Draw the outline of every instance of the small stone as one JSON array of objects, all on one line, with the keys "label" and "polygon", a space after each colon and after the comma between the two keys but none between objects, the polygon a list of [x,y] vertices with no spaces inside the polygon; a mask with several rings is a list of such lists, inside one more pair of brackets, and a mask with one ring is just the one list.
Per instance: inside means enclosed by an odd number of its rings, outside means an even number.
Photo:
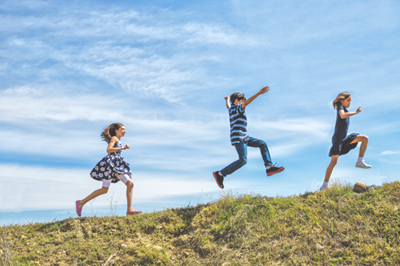
[{"label": "small stone", "polygon": [[354,186],[353,191],[358,193],[362,193],[368,191],[368,186],[366,184],[359,182],[357,182]]},{"label": "small stone", "polygon": [[126,249],[128,246],[125,244],[121,244],[121,248]]}]

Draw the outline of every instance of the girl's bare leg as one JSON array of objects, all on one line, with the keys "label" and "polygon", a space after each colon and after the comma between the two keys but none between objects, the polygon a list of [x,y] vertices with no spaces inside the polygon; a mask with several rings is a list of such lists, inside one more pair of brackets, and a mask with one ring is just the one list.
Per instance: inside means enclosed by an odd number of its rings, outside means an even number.
[{"label": "girl's bare leg", "polygon": [[79,207],[81,208],[89,201],[99,196],[107,193],[108,192],[108,188],[107,187],[103,187],[100,189],[96,190],[93,192],[88,196],[82,200],[80,202]]},{"label": "girl's bare leg", "polygon": [[325,182],[329,182],[331,174],[332,174],[333,169],[337,163],[339,155],[332,155],[330,164],[328,166],[326,170],[325,178],[324,180]]},{"label": "girl's bare leg", "polygon": [[361,142],[359,154],[359,157],[356,164],[356,167],[361,168],[368,169],[372,167],[372,166],[365,163],[363,159],[365,152],[367,148],[368,142],[369,140],[367,136],[362,135],[358,135],[351,143],[352,144],[359,142]]},{"label": "girl's bare leg", "polygon": [[358,135],[351,143],[352,144],[359,142],[361,142],[360,150],[359,153],[359,157],[364,157],[365,151],[366,151],[369,139],[367,136],[362,135]]},{"label": "girl's bare leg", "polygon": [[126,193],[127,201],[127,212],[133,212],[132,203],[133,194],[134,182],[133,184],[132,180],[128,180],[125,184],[127,187]]}]

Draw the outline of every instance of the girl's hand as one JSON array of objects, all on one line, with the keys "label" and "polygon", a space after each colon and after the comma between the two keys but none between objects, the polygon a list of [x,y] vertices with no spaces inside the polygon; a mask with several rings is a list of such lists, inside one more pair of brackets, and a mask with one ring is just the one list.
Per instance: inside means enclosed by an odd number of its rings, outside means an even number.
[{"label": "girl's hand", "polygon": [[362,110],[362,108],[360,106],[356,111],[357,114],[361,112]]},{"label": "girl's hand", "polygon": [[226,100],[229,100],[229,96],[224,96],[225,101]]},{"label": "girl's hand", "polygon": [[124,150],[131,148],[130,147],[129,143],[128,145],[127,143],[124,147]]}]

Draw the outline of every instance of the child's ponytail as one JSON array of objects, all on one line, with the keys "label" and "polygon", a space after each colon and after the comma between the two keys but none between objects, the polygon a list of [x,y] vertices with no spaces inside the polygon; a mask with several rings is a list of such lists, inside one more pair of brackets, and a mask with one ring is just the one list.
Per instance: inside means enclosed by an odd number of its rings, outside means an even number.
[{"label": "child's ponytail", "polygon": [[114,123],[105,128],[101,134],[101,136],[102,140],[108,143],[109,143],[112,137],[116,135],[116,132],[114,132],[123,126],[124,126],[123,124],[119,123]]}]

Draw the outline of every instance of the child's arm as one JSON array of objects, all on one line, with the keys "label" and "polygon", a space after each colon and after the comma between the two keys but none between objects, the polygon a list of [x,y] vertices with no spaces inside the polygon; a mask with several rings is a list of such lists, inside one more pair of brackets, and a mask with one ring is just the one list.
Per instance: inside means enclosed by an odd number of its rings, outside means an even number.
[{"label": "child's arm", "polygon": [[357,114],[361,112],[362,110],[362,108],[360,107],[354,112],[347,112],[347,113],[342,109],[339,110],[339,114],[342,119],[344,119]]},{"label": "child's arm", "polygon": [[225,96],[224,98],[226,102],[226,108],[229,109],[230,109],[231,106],[229,101],[230,97],[229,96]]},{"label": "child's arm", "polygon": [[126,146],[120,147],[113,147],[116,142],[118,142],[118,138],[114,136],[113,136],[110,141],[107,148],[107,153],[112,153],[118,151],[125,150],[130,148],[130,145],[128,144],[124,145]]},{"label": "child's arm", "polygon": [[264,87],[258,92],[252,96],[243,103],[242,102],[242,107],[243,109],[248,105],[256,98],[260,95],[265,93],[269,91],[269,86],[266,86]]}]

